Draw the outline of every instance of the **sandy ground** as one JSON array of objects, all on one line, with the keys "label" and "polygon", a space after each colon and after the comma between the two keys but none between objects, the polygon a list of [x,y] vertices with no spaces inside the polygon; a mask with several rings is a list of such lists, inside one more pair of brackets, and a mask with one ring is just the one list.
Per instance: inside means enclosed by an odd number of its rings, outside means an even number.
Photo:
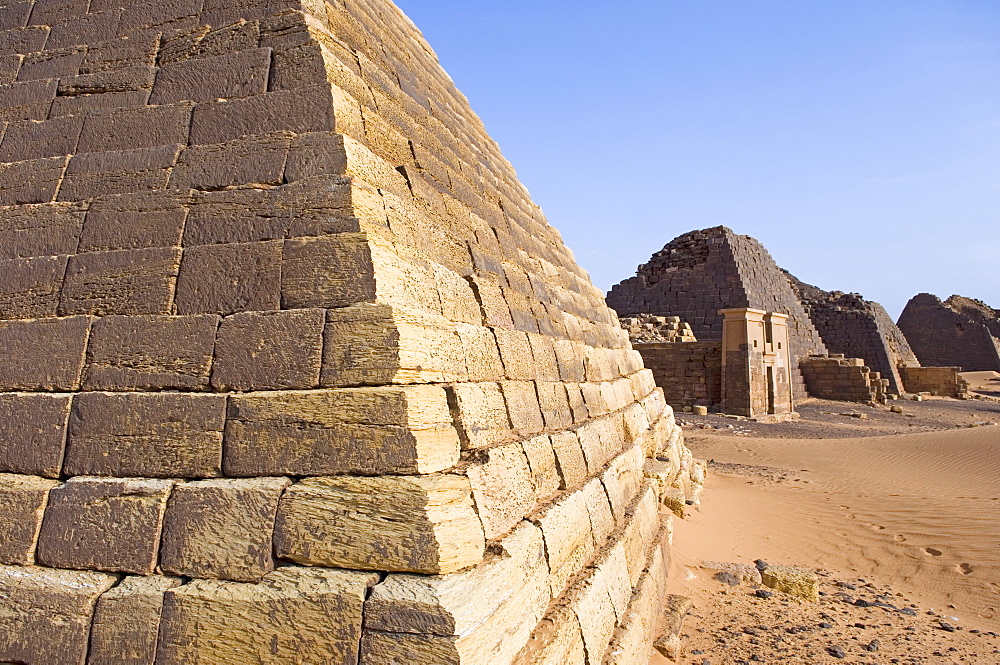
[{"label": "sandy ground", "polygon": [[[695,421],[684,414],[687,442],[697,458],[713,460],[701,507],[676,522],[670,592],[694,597],[695,608],[684,624],[684,655],[679,662],[710,665],[760,662],[819,663],[1000,663],[1000,502],[1000,425],[982,424],[1000,421],[1000,401],[938,399],[905,404],[912,417],[875,408],[872,417],[828,416],[870,408],[839,402],[820,402],[798,423],[753,427],[715,415]],[[819,603],[807,603],[779,594],[763,600],[749,584],[730,587],[711,578],[714,573],[698,566],[704,560],[751,563],[756,559],[820,570],[823,594]],[[970,376],[980,393],[1000,392],[1000,375]]]}]

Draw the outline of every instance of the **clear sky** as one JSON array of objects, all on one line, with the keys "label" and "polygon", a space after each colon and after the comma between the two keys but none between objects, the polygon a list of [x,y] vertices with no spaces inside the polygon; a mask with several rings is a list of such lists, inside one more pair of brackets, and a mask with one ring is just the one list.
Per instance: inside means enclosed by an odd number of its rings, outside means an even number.
[{"label": "clear sky", "polygon": [[636,266],[681,232],[722,224],[761,240],[778,262],[801,279],[828,290],[856,291],[883,304],[895,318],[911,295],[925,291],[944,297],[954,293],[980,298],[1000,309],[1000,0],[518,0],[396,0],[422,31],[538,203],[602,290],[634,274]]}]

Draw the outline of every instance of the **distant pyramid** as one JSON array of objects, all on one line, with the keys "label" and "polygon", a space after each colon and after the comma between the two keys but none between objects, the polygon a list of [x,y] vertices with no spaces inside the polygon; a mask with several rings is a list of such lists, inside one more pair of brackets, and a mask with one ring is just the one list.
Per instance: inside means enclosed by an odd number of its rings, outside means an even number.
[{"label": "distant pyramid", "polygon": [[955,295],[944,301],[932,294],[920,293],[909,300],[897,323],[923,366],[959,366],[965,371],[1000,371],[1000,312],[977,300]]},{"label": "distant pyramid", "polygon": [[905,392],[899,368],[903,366],[918,366],[919,362],[903,334],[882,306],[876,302],[866,300],[858,293],[828,292],[802,282],[784,270],[786,275],[830,352],[836,354],[843,354],[850,358],[862,358],[868,367],[880,373],[882,378],[889,380],[889,392],[899,394]]},{"label": "distant pyramid", "polygon": [[388,0],[176,0],[36,0],[0,5],[0,414],[0,640],[0,661],[29,665],[407,663],[463,664],[647,662],[667,570],[661,546],[671,526],[658,510],[659,489],[692,498],[703,475],[683,445],[671,411],[602,297],[534,203],[415,27]]},{"label": "distant pyramid", "polygon": [[[605,300],[621,316],[634,316],[642,313],[664,316],[677,316],[690,324],[695,336],[702,341],[721,340],[723,320],[720,309],[751,308],[788,314],[789,345],[795,360],[813,353],[826,353],[826,347],[784,274],[764,247],[752,237],[737,234],[727,227],[721,226],[687,233],[673,240],[637,270],[637,274],[613,287]],[[797,399],[807,396],[801,376],[796,369],[793,386]]]}]

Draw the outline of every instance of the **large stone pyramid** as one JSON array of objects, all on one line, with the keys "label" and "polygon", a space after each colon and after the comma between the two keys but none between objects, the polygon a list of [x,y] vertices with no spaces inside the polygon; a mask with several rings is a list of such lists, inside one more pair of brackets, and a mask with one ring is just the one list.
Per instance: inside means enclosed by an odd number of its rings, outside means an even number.
[{"label": "large stone pyramid", "polygon": [[664,542],[670,521],[658,515],[657,487],[692,488],[693,465],[670,411],[611,310],[534,204],[414,26],[388,0],[153,0],[26,0],[0,6],[0,581],[0,661],[20,664],[459,663],[645,663],[665,578]]},{"label": "large stone pyramid", "polygon": [[966,371],[1000,371],[1000,310],[996,310],[980,300],[954,295],[943,301],[933,294],[921,293],[910,299],[901,314],[898,323],[921,363],[926,366],[957,366]]},{"label": "large stone pyramid", "polygon": [[866,365],[889,381],[888,391],[897,395],[905,392],[901,368],[920,366],[917,358],[903,334],[881,304],[867,300],[857,293],[829,292],[803,282],[783,270],[830,353],[845,355],[849,358],[862,358]]},{"label": "large stone pyramid", "polygon": [[737,234],[726,226],[688,232],[674,239],[637,270],[637,274],[614,286],[607,295],[607,302],[621,317],[645,313],[666,316],[678,316],[688,323],[700,341],[721,340],[724,316],[719,311],[734,308],[752,308],[788,314],[788,334],[794,372],[792,379],[794,393],[798,399],[806,396],[804,383],[798,369],[798,360],[814,353],[826,353],[826,347],[784,274],[761,243],[749,236]]}]

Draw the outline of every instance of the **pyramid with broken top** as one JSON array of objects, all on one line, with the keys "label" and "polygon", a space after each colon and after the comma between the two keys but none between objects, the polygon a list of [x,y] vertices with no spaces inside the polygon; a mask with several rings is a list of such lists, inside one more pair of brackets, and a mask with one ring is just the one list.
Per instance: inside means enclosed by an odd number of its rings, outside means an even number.
[{"label": "pyramid with broken top", "polygon": [[658,512],[659,492],[695,494],[702,476],[648,371],[594,286],[537,208],[415,27],[388,1],[27,0],[0,5],[0,589],[0,661],[29,665],[255,663],[643,663],[656,629],[671,521]]}]

